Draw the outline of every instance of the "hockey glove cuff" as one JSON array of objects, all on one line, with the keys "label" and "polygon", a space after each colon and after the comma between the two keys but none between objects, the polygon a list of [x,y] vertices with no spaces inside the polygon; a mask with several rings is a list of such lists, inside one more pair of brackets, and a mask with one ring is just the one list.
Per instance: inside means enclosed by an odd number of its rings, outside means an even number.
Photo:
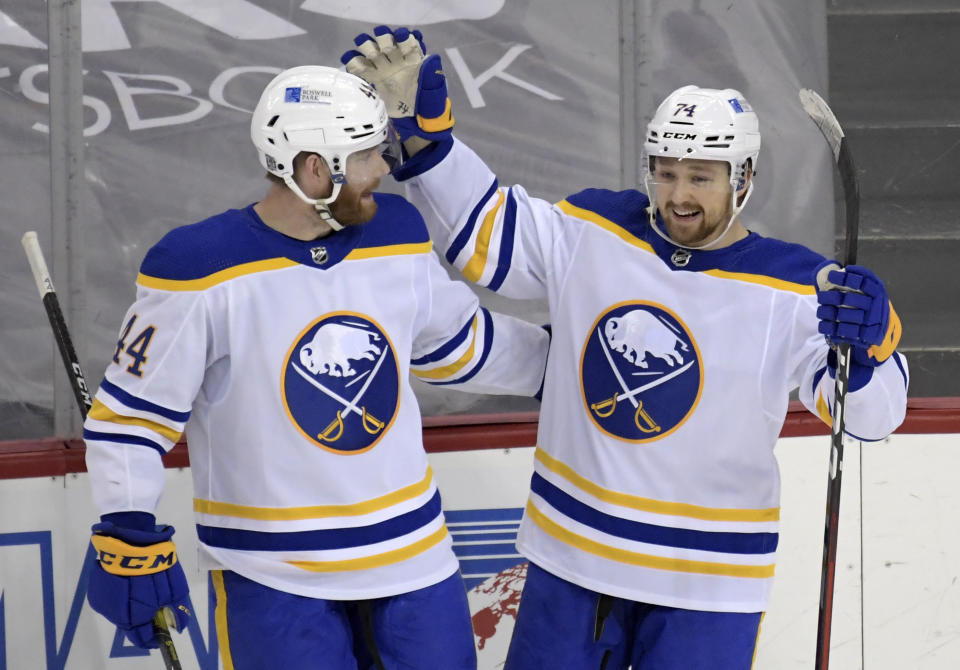
[{"label": "hockey glove cuff", "polygon": [[190,618],[188,585],[171,538],[174,532],[173,526],[156,526],[151,530],[125,528],[108,521],[93,525],[92,543],[97,553],[97,565],[91,573],[88,589],[88,599],[92,608],[121,629],[134,645],[143,648],[154,648],[159,646],[153,631],[153,618],[159,609],[168,608],[173,614],[177,630],[183,630]]}]

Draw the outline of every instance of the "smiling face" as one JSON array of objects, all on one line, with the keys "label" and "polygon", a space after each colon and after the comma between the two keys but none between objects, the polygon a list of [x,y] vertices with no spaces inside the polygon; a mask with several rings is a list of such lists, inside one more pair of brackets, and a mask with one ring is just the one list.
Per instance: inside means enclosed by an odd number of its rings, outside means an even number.
[{"label": "smiling face", "polygon": [[381,154],[379,146],[350,154],[346,164],[346,181],[342,186],[337,198],[330,206],[330,210],[336,220],[345,226],[366,223],[373,218],[377,210],[377,204],[373,197],[373,192],[379,185],[381,178],[391,171]]},{"label": "smiling face", "polygon": [[684,245],[699,246],[712,241],[723,234],[732,215],[731,188],[728,163],[720,161],[656,157],[651,181],[655,187],[655,201],[665,224],[667,233],[674,241]]}]

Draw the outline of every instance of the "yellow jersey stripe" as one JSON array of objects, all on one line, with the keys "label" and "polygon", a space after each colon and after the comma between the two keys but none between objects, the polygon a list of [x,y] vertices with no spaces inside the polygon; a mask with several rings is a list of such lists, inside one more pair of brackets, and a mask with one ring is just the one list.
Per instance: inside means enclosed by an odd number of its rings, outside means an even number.
[{"label": "yellow jersey stripe", "polygon": [[577,534],[561,526],[548,518],[534,506],[533,501],[528,501],[525,515],[549,535],[562,542],[603,558],[631,565],[667,571],[734,577],[763,579],[774,577],[774,564],[756,566],[718,563],[664,557],[640,553],[606,545],[589,538]]},{"label": "yellow jersey stripe", "polygon": [[432,249],[432,241],[427,241],[420,243],[412,243],[359,248],[353,250],[346,255],[344,260],[356,260],[399,255],[407,255],[424,254],[429,253]]},{"label": "yellow jersey stripe", "polygon": [[210,574],[216,595],[215,622],[221,659],[223,663],[223,670],[234,670],[234,665],[230,648],[229,633],[227,622],[227,598],[223,578],[222,570],[212,570]]},{"label": "yellow jersey stripe", "polygon": [[241,276],[267,271],[289,268],[300,264],[295,261],[281,257],[240,264],[198,279],[186,280],[175,280],[158,278],[140,273],[137,278],[137,284],[149,288],[172,291],[195,291],[204,290],[216,285]]},{"label": "yellow jersey stripe", "polygon": [[475,354],[476,337],[476,333],[479,315],[474,317],[471,329],[471,344],[465,353],[457,360],[445,366],[425,371],[412,370],[414,375],[419,378],[430,379],[440,379],[452,377],[473,359]]},{"label": "yellow jersey stripe", "polygon": [[182,433],[165,425],[143,418],[126,416],[118,414],[102,403],[99,399],[95,399],[87,415],[96,420],[120,425],[141,427],[160,435],[174,443],[178,441]]},{"label": "yellow jersey stripe", "polygon": [[445,525],[432,534],[412,544],[402,548],[370,556],[352,559],[332,561],[287,561],[291,565],[312,572],[334,572],[362,570],[376,568],[401,562],[424,552],[441,542],[449,534]]},{"label": "yellow jersey stripe", "polygon": [[632,245],[651,253],[654,253],[652,246],[646,242],[637,238],[624,229],[622,227],[592,211],[575,206],[565,199],[556,204],[564,212],[569,215],[595,224],[619,237],[623,240]]},{"label": "yellow jersey stripe", "polygon": [[779,508],[757,509],[716,508],[704,507],[686,503],[666,502],[605,489],[580,475],[567,465],[547,454],[539,445],[534,456],[543,466],[599,500],[631,509],[658,514],[693,518],[711,521],[754,522],[779,521]]},{"label": "yellow jersey stripe", "polygon": [[717,269],[703,271],[702,274],[763,285],[804,295],[815,295],[815,287],[811,285],[803,284],[798,283],[767,276],[748,273],[742,273],[725,271]]},{"label": "yellow jersey stripe", "polygon": [[498,189],[498,202],[485,216],[476,243],[474,253],[461,272],[465,278],[472,282],[477,282],[481,276],[487,261],[490,240],[492,236],[495,220],[498,212],[504,201],[503,191]]},{"label": "yellow jersey stripe", "polygon": [[433,475],[432,468],[428,466],[425,477],[415,484],[402,488],[380,497],[358,503],[341,505],[327,505],[280,508],[268,508],[220,502],[194,498],[194,511],[199,513],[267,521],[288,521],[363,515],[381,510],[415,498],[427,492],[431,487]]},{"label": "yellow jersey stripe", "polygon": [[832,417],[829,408],[821,390],[818,395],[816,406],[819,418],[828,426],[832,426]]},{"label": "yellow jersey stripe", "polygon": [[[651,245],[635,237],[620,226],[594,212],[573,205],[566,200],[562,200],[556,204],[563,211],[569,215],[595,224],[616,235],[632,245],[649,252],[655,253]],[[806,295],[816,294],[813,286],[756,274],[731,272],[720,270],[704,270],[702,274],[759,284],[779,289]]]}]

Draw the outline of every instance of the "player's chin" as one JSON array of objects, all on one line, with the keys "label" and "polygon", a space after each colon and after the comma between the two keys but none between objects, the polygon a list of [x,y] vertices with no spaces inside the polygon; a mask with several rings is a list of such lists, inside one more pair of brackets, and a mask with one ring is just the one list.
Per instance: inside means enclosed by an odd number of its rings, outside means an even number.
[{"label": "player's chin", "polygon": [[707,234],[700,225],[690,225],[668,220],[666,223],[666,229],[671,239],[676,242],[686,245],[695,245],[704,240]]}]

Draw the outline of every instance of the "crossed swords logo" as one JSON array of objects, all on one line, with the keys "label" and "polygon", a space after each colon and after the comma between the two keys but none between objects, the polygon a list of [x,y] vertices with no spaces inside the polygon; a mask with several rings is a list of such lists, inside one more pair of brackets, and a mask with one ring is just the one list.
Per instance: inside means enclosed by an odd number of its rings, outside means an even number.
[{"label": "crossed swords logo", "polygon": [[641,393],[664,383],[680,375],[692,366],[695,361],[691,361],[683,366],[653,381],[633,389],[628,386],[616,365],[607,343],[599,326],[596,332],[606,359],[623,393],[614,393],[612,397],[591,404],[590,408],[598,417],[605,418],[611,416],[617,408],[618,401],[627,399],[635,409],[634,418],[635,425],[644,433],[658,433],[663,429],[643,406],[643,402],[636,397]]},{"label": "crossed swords logo", "polygon": [[361,417],[361,424],[366,432],[372,435],[378,434],[384,427],[384,422],[367,411],[366,407],[356,405],[363,397],[379,370],[389,350],[389,346],[384,346],[383,350],[361,388],[351,400],[347,400],[339,394],[323,385],[308,372],[291,360],[291,365],[300,376],[313,386],[342,405],[343,409],[337,411],[335,417],[325,429],[316,436],[322,442],[334,442],[340,439],[344,430],[343,417],[355,413]]}]

